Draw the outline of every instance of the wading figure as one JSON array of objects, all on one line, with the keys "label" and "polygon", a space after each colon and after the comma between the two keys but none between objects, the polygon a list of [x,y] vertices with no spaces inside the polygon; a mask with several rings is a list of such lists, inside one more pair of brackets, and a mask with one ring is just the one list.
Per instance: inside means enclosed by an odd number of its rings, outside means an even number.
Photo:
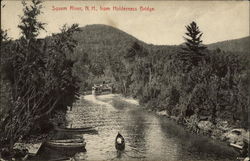
[{"label": "wading figure", "polygon": [[115,140],[115,147],[117,150],[118,151],[123,151],[125,148],[125,140],[122,135],[118,132],[118,133]]}]

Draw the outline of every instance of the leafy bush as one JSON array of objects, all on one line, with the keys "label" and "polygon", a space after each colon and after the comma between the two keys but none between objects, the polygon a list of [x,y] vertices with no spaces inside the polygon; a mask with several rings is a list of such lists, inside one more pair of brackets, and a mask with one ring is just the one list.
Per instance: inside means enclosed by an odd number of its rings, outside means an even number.
[{"label": "leafy bush", "polygon": [[6,100],[5,106],[0,111],[4,111],[0,124],[0,132],[1,140],[5,141],[9,144],[9,148],[12,149],[15,142],[30,132],[33,127],[41,127],[46,121],[49,122],[49,119],[57,110],[64,111],[77,99],[78,83],[78,78],[72,74],[72,68],[74,63],[70,58],[70,54],[72,54],[76,45],[76,42],[71,35],[78,30],[78,25],[72,25],[71,27],[63,26],[60,33],[43,40],[36,38],[39,34],[40,30],[44,29],[45,24],[38,21],[37,18],[41,12],[42,5],[40,0],[32,0],[28,5],[23,1],[24,8],[23,10],[24,14],[18,27],[21,31],[22,35],[20,39],[13,41],[7,39],[5,33],[1,31],[1,59],[5,60],[3,63],[1,60],[1,71],[4,77],[1,77],[1,82],[5,88],[0,92],[10,96],[6,99],[1,94],[1,98]]}]

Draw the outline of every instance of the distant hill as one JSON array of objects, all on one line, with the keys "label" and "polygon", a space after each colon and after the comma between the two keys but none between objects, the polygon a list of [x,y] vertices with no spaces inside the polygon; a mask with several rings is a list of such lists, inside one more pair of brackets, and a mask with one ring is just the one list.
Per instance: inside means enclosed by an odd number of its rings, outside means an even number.
[{"label": "distant hill", "polygon": [[[158,45],[148,44],[140,40],[125,32],[114,27],[105,25],[96,24],[94,25],[89,25],[80,28],[81,31],[74,34],[74,37],[78,43],[75,54],[73,57],[77,61],[76,72],[82,79],[90,84],[104,80],[113,79],[112,73],[110,67],[110,62],[120,62],[124,61],[123,57],[126,55],[133,45],[135,43],[137,43],[144,48],[151,54],[158,54],[161,60],[165,54],[173,54],[178,53],[181,49],[181,45]],[[249,43],[250,37],[240,39],[224,41],[207,45],[209,49],[215,49],[220,48],[221,50],[234,52],[236,54],[244,55],[250,51],[249,47]],[[101,73],[98,77],[98,73]],[[82,68],[81,70],[78,68]]]},{"label": "distant hill", "polygon": [[[74,34],[74,36],[78,43],[75,54],[75,59],[82,59],[83,55],[88,56],[88,61],[92,63],[102,65],[98,68],[103,68],[108,66],[108,59],[113,56],[122,58],[128,51],[132,46],[136,42],[141,46],[147,49],[151,54],[158,53],[164,53],[166,54],[179,52],[181,49],[180,45],[158,45],[148,44],[117,28],[111,26],[99,24],[95,24],[93,25],[88,25],[84,27],[80,27],[81,31]],[[219,48],[224,51],[234,52],[235,54],[246,55],[248,56],[250,52],[250,37],[240,38],[242,39],[229,40],[206,45],[209,49],[213,50]]]},{"label": "distant hill", "polygon": [[105,55],[105,56],[111,52],[117,54],[125,50],[132,45],[133,42],[140,42],[136,38],[116,28],[110,26],[104,25],[88,25],[79,29],[81,29],[81,31],[76,33],[74,36],[77,41],[78,41],[78,45],[76,49],[79,54],[86,52],[84,53],[86,53],[92,58],[96,56],[100,57]]},{"label": "distant hill", "polygon": [[82,55],[85,53],[89,55],[88,56],[90,61],[100,62],[101,61],[105,66],[106,64],[106,57],[115,55],[124,56],[127,52],[132,46],[135,42],[139,44],[141,46],[151,51],[154,50],[169,51],[167,52],[176,50],[179,46],[158,45],[154,45],[145,43],[146,42],[141,41],[129,34],[125,32],[111,26],[103,25],[99,24],[95,24],[93,25],[89,25],[79,28],[82,30],[79,32],[75,33],[74,37],[78,41],[78,45],[76,48],[76,56],[77,60]]},{"label": "distant hill", "polygon": [[96,83],[100,83],[105,80],[106,81],[114,79],[110,70],[110,59],[115,57],[116,59],[120,59],[121,63],[122,57],[133,44],[135,42],[145,45],[143,42],[138,40],[134,37],[116,28],[110,26],[104,25],[94,24],[96,25],[89,25],[80,28],[81,32],[77,32],[73,35],[78,44],[75,50],[75,54],[73,57],[73,59],[77,60],[75,67],[76,72],[82,81],[87,83],[83,84],[84,88],[91,89],[92,85]]},{"label": "distant hill", "polygon": [[213,49],[211,50],[219,48],[224,51],[234,52],[249,53],[250,53],[250,36],[249,36],[247,37],[246,37],[238,39],[224,41],[210,44],[206,45],[208,46],[208,49]]},{"label": "distant hill", "polygon": [[[75,66],[76,73],[85,81],[89,84],[100,82],[104,80],[109,80],[113,79],[110,69],[110,64],[111,60],[113,64],[117,62],[118,66],[123,61],[124,61],[123,57],[125,56],[135,43],[146,49],[151,53],[163,54],[174,53],[179,48],[178,46],[156,45],[148,44],[144,42],[139,40],[131,35],[118,29],[114,27],[105,25],[96,24],[94,25],[89,25],[80,28],[81,32],[76,32],[73,36],[78,43],[72,59],[77,60],[77,64]],[[92,71],[90,72],[86,70]],[[161,59],[161,57],[158,58]]]},{"label": "distant hill", "polygon": [[[147,44],[142,41],[141,41],[129,34],[123,31],[108,25],[95,24],[93,25],[88,25],[84,27],[81,28],[81,32],[75,34],[75,38],[79,43],[77,50],[78,50],[82,52],[89,52],[93,54],[101,53],[110,52],[110,50],[114,50],[119,53],[128,49],[134,42],[138,42],[141,45],[147,48],[157,48],[164,49],[173,47],[177,47],[178,46],[162,45],[157,45]],[[213,50],[219,48],[224,51],[237,52],[245,52],[249,53],[250,51],[250,36],[242,38],[224,41],[214,43],[210,44],[207,44],[208,48],[209,49]]]}]

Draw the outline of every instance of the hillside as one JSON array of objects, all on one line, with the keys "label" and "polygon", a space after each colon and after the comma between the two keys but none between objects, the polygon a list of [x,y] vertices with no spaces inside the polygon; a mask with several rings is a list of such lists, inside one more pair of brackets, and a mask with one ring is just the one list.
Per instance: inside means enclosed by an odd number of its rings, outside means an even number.
[{"label": "hillside", "polygon": [[75,33],[74,37],[78,43],[75,54],[73,59],[77,60],[77,62],[74,66],[74,70],[76,74],[80,77],[82,83],[81,90],[86,89],[90,90],[94,83],[100,83],[105,80],[114,81],[110,69],[110,63],[109,59],[112,57],[116,57],[121,59],[123,54],[127,52],[127,51],[134,42],[140,42],[141,44],[145,44],[132,36],[120,30],[110,26],[104,25],[89,25],[80,28],[80,32]]},{"label": "hillside", "polygon": [[[117,54],[121,54],[122,52],[126,52],[129,47],[135,42],[137,42],[144,47],[149,49],[158,50],[167,50],[175,48],[180,45],[175,46],[165,45],[159,45],[147,44],[139,40],[131,35],[116,28],[106,25],[97,24],[93,25],[88,25],[81,28],[81,32],[74,35],[78,43],[77,51],[82,53],[84,52],[89,53],[91,57],[97,54],[100,56],[106,53],[114,52]],[[224,51],[235,52],[240,52],[250,53],[250,36],[238,39],[230,40],[209,44],[207,44],[208,49],[213,50],[219,48]]]},{"label": "hillside", "polygon": [[106,55],[113,55],[113,54],[122,56],[122,55],[126,53],[131,46],[136,42],[140,45],[149,50],[165,50],[163,51],[170,50],[175,50],[178,48],[177,46],[159,45],[146,44],[146,43],[137,39],[131,35],[116,28],[110,26],[104,25],[96,24],[94,25],[88,25],[79,29],[81,29],[81,31],[75,34],[75,39],[78,41],[78,45],[76,49],[76,55],[78,56],[84,53],[87,53],[90,59],[98,57],[101,57],[103,62],[104,60]]},{"label": "hillside", "polygon": [[[75,33],[74,37],[78,43],[75,54],[73,57],[73,59],[77,60],[77,64],[75,66],[76,73],[85,81],[87,79],[88,89],[90,84],[101,82],[103,80],[112,80],[113,77],[110,71],[110,64],[112,59],[112,63],[116,62],[118,64],[122,66],[121,62],[123,58],[128,52],[128,50],[132,47],[134,43],[138,44],[152,53],[157,53],[158,50],[165,54],[172,52],[176,52],[177,46],[168,46],[164,45],[158,46],[144,43],[144,42],[139,40],[125,32],[113,27],[105,25],[96,24],[94,25],[89,25],[80,28],[80,32]],[[155,50],[157,52],[151,52]]]},{"label": "hillside", "polygon": [[98,56],[98,57],[107,56],[107,54],[110,54],[110,52],[118,54],[119,53],[126,50],[127,48],[131,46],[133,42],[139,42],[137,39],[130,35],[120,30],[110,26],[102,25],[88,25],[88,26],[80,28],[81,30],[80,32],[75,34],[75,39],[78,41],[77,52],[81,52],[78,54],[84,53],[88,53],[90,59],[93,59],[93,57]]},{"label": "hillside", "polygon": [[[157,54],[156,61],[162,59],[166,55],[170,54],[171,55],[177,53],[181,50],[180,45],[173,46],[163,45],[158,45],[148,44],[144,42],[139,40],[131,35],[116,28],[110,26],[104,25],[97,24],[93,25],[89,25],[80,28],[82,31],[75,33],[74,37],[78,43],[74,57],[77,62],[75,66],[75,73],[81,77],[82,82],[88,82],[84,85],[89,88],[95,83],[99,83],[103,80],[110,80],[114,79],[113,75],[112,75],[110,63],[115,63],[120,67],[124,65],[122,62],[124,57],[132,47],[134,43],[138,43],[142,47],[146,49],[151,56]],[[246,37],[241,39],[224,41],[208,45],[208,49],[215,49],[220,48],[221,50],[234,52],[236,54],[247,56],[250,50],[248,45],[250,38]]]},{"label": "hillside", "polygon": [[237,52],[241,52],[250,53],[250,36],[249,36],[247,37],[246,37],[238,39],[230,40],[214,43],[207,45],[208,47],[208,49],[215,49],[219,48],[224,51]]}]

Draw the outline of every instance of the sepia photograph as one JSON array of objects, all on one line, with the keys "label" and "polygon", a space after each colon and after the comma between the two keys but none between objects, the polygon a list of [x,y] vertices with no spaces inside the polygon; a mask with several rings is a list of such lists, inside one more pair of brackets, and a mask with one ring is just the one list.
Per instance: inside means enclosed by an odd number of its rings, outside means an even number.
[{"label": "sepia photograph", "polygon": [[1,0],[0,97],[0,161],[142,161],[249,161],[250,133],[250,32],[249,24],[250,18],[250,2],[245,0],[223,1],[140,0]]}]

